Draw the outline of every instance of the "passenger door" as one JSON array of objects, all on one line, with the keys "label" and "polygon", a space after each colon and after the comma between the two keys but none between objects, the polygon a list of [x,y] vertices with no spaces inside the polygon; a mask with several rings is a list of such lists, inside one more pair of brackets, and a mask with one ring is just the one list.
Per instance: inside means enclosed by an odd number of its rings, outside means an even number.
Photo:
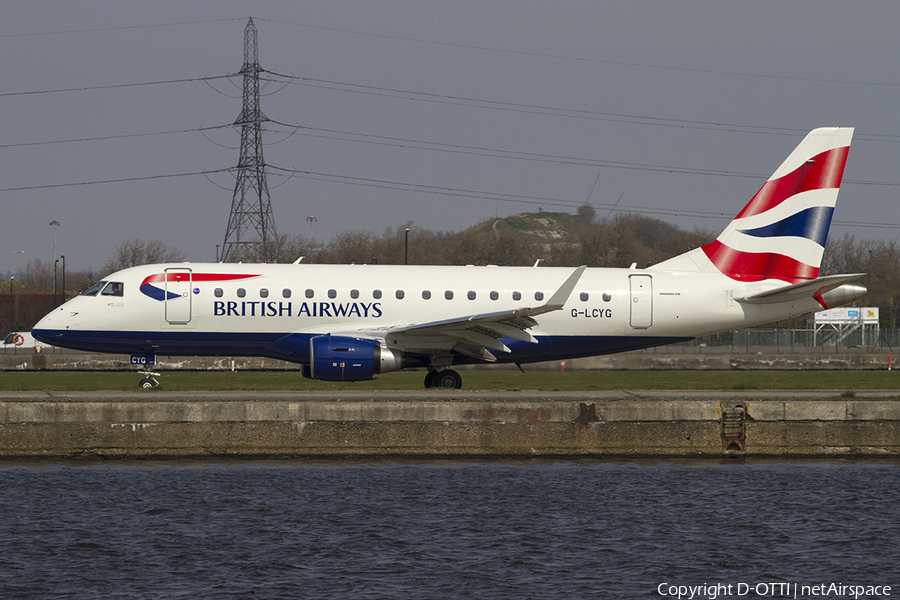
[{"label": "passenger door", "polygon": [[185,324],[191,322],[191,286],[192,282],[191,269],[187,268],[171,268],[166,270],[165,293],[165,320],[171,324]]},{"label": "passenger door", "polygon": [[634,329],[646,329],[651,327],[652,323],[652,280],[650,275],[644,274],[629,275],[631,299],[630,324]]}]

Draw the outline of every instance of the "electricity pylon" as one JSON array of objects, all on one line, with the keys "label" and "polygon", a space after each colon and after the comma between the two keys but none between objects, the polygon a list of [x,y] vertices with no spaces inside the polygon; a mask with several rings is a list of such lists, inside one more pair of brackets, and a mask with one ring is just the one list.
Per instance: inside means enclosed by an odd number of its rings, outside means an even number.
[{"label": "electricity pylon", "polygon": [[262,70],[258,61],[257,30],[251,17],[244,31],[244,63],[239,74],[243,75],[243,110],[233,125],[241,127],[241,146],[231,210],[221,256],[217,259],[222,262],[245,260],[268,262],[269,245],[276,240],[277,236],[266,176],[262,139],[262,123],[268,120],[260,108],[260,74]]}]

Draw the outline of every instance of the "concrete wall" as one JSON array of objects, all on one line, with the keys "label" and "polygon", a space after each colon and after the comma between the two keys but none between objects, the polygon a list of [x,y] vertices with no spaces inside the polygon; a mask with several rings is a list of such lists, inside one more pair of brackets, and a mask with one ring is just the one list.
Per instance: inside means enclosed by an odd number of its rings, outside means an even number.
[{"label": "concrete wall", "polygon": [[682,456],[719,457],[725,455],[766,456],[894,456],[900,453],[900,400],[808,400],[766,401],[664,400],[660,399],[573,401],[554,399],[539,401],[382,400],[356,401],[115,401],[46,401],[24,399],[0,402],[0,458],[59,457],[143,458],[148,457],[477,457]]}]

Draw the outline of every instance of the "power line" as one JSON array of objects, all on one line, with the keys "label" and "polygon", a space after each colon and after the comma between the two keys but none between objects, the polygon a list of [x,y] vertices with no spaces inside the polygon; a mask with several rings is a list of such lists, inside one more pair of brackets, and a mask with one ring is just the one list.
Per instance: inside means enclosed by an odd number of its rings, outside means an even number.
[{"label": "power line", "polygon": [[[492,192],[378,179],[282,168],[269,165],[271,169],[292,174],[298,178],[326,182],[435,195],[547,206],[557,206],[569,208],[580,206],[584,203],[549,197]],[[731,213],[687,210],[681,209],[666,209],[651,207],[629,206],[622,209],[641,214],[651,214],[697,218],[718,219],[731,219],[735,216]],[[856,226],[873,228],[900,229],[900,223],[874,223],[843,221],[834,221],[836,225]],[[597,206],[609,208],[609,204],[597,203]]]},{"label": "power line", "polygon": [[[789,75],[780,75],[698,68],[593,58],[589,57],[537,52],[454,42],[449,42],[404,36],[368,32],[356,30],[273,19],[256,18],[260,21],[310,29],[384,39],[494,53],[518,55],[529,57],[542,58],[638,68],[753,78],[830,83],[887,87],[899,87],[899,83],[836,79]],[[32,32],[0,34],[0,39],[7,38],[35,37],[116,31],[122,31],[242,21],[244,18],[227,18],[93,28],[39,32]]]},{"label": "power line", "polygon": [[[293,177],[310,180],[359,186],[444,196],[546,206],[557,206],[567,208],[576,208],[584,203],[550,197],[514,194],[419,184],[407,182],[358,177],[329,173],[307,171],[277,167],[269,165],[269,169],[286,173]],[[101,180],[0,188],[0,192],[12,192],[142,181],[193,176],[203,176],[234,171],[233,167],[181,173],[141,176]],[[734,215],[730,213],[635,206],[621,207],[632,213],[711,219],[731,219]],[[900,229],[900,224],[847,221],[833,221],[833,225],[880,229]],[[599,208],[608,208],[612,205],[605,203],[595,203]]]},{"label": "power line", "polygon": [[[568,108],[506,101],[491,100],[403,89],[294,76],[278,75],[282,77],[290,77],[294,80],[288,83],[295,85],[383,97],[504,111],[572,118],[691,129],[774,135],[800,135],[808,133],[806,129],[725,123],[696,120],[666,118],[631,114]],[[872,134],[857,132],[854,139],[861,140],[900,143],[900,135]]]},{"label": "power line", "polygon": [[[325,139],[412,149],[509,159],[610,168],[670,173],[758,179],[765,178],[767,174],[759,173],[665,165],[660,165],[623,161],[616,161],[579,157],[526,152],[428,141],[360,133],[338,130],[298,126],[272,121],[283,126],[294,127],[297,135]],[[890,182],[844,179],[845,184],[899,187],[900,182]],[[365,139],[352,139],[357,137]]]},{"label": "power line", "polygon": [[10,192],[61,188],[116,183],[172,178],[191,176],[213,174],[223,172],[228,172],[232,168],[223,168],[212,170],[200,171],[171,174],[140,176],[124,178],[62,183],[0,188],[0,192]]},{"label": "power line", "polygon": [[[798,135],[808,133],[805,129],[740,124],[668,118],[631,114],[568,108],[507,101],[492,100],[396,88],[392,88],[312,78],[284,75],[260,69],[264,72],[290,80],[289,81],[261,78],[261,80],[285,85],[296,85],[399,99],[504,111],[572,118],[691,129],[774,135]],[[205,82],[236,77],[240,73],[214,76],[69,88],[0,93],[0,97],[5,97],[124,88],[200,81]],[[859,140],[900,143],[900,135],[857,132],[854,137]]]},{"label": "power line", "polygon": [[794,135],[807,132],[800,129],[741,125],[655,117],[579,109],[564,108],[507,101],[489,100],[467,97],[369,85],[357,84],[303,77],[294,77],[292,84],[324,89],[408,100],[413,100],[443,104],[531,114],[540,114],[560,117],[654,125],[673,127],[738,132],[748,132],[783,135]]},{"label": "power line", "polygon": [[71,88],[61,88],[55,89],[0,93],[0,97],[8,97],[70,92],[99,90],[134,87],[203,81],[207,81],[232,77],[234,75],[220,75],[218,76],[201,77],[143,82],[90,86]]},{"label": "power line", "polygon": [[93,33],[111,31],[126,30],[145,29],[185,25],[205,24],[214,23],[235,21],[242,20],[242,18],[222,18],[224,19],[201,20],[165,23],[109,27],[69,30],[65,30],[45,32],[32,32],[18,33],[0,34],[0,38],[34,37],[86,33]]},{"label": "power line", "polygon": [[[338,141],[402,148],[516,160],[524,160],[554,164],[563,164],[655,172],[741,178],[763,178],[766,174],[737,171],[607,160],[574,156],[539,153],[437,142],[322,128],[315,128],[270,121],[292,129],[288,133],[271,128],[267,130],[287,135],[283,140],[295,135]],[[135,138],[186,133],[196,133],[234,127],[234,123],[198,128],[152,132],[144,132],[106,136],[0,144],[0,149],[47,145]],[[900,186],[900,182],[857,180],[844,180],[848,184],[894,187]]]},{"label": "power line", "polygon": [[[762,174],[689,167],[658,165],[621,161],[614,161],[562,155],[547,154],[436,142],[359,133],[328,129],[304,127],[300,126],[297,135],[325,139],[393,147],[518,160],[525,160],[548,163],[627,169],[647,171],[752,178],[766,177]],[[290,126],[288,124],[276,122],[280,125]],[[358,137],[364,139],[352,139]]]},{"label": "power line", "polygon": [[149,132],[125,134],[84,138],[76,138],[57,140],[50,140],[35,142],[28,142],[4,144],[0,144],[0,149],[9,148],[61,144],[83,142],[89,142],[154,136],[184,133],[193,133],[232,127],[232,124],[224,125],[204,127],[188,129],[163,131],[159,132]]},{"label": "power line", "polygon": [[487,52],[520,55],[530,57],[545,58],[629,67],[730,76],[797,81],[890,87],[899,87],[899,83],[832,79],[790,75],[778,75],[733,71],[725,71],[692,67],[684,67],[603,59],[519,50],[507,49],[487,46],[440,41],[386,34],[380,34],[355,30],[279,20],[261,19],[258,20],[280,24],[320,30],[424,44]]}]

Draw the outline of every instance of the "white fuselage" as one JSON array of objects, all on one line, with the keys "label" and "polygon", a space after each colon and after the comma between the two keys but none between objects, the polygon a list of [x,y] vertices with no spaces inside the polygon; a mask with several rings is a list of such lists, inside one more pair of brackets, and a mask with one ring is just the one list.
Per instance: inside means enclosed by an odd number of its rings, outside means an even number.
[{"label": "white fuselage", "polygon": [[[286,334],[366,336],[408,352],[403,334],[393,335],[390,329],[543,305],[572,272],[572,268],[330,265],[200,264],[186,263],[135,267],[112,274],[104,281],[122,283],[121,295],[78,296],[49,314],[35,328],[35,335],[50,343],[87,350],[174,355],[274,355],[266,348]],[[687,273],[635,269],[587,268],[562,308],[541,315],[529,333],[543,343],[536,345],[504,338],[512,352],[494,352],[499,362],[522,362],[601,354],[652,346],[776,320],[815,310],[819,305],[809,296],[790,303],[746,305],[734,300],[755,291],[777,288],[782,282],[741,283],[717,273]],[[183,273],[182,281],[172,281],[171,273]],[[290,359],[304,363],[302,353]]]}]

